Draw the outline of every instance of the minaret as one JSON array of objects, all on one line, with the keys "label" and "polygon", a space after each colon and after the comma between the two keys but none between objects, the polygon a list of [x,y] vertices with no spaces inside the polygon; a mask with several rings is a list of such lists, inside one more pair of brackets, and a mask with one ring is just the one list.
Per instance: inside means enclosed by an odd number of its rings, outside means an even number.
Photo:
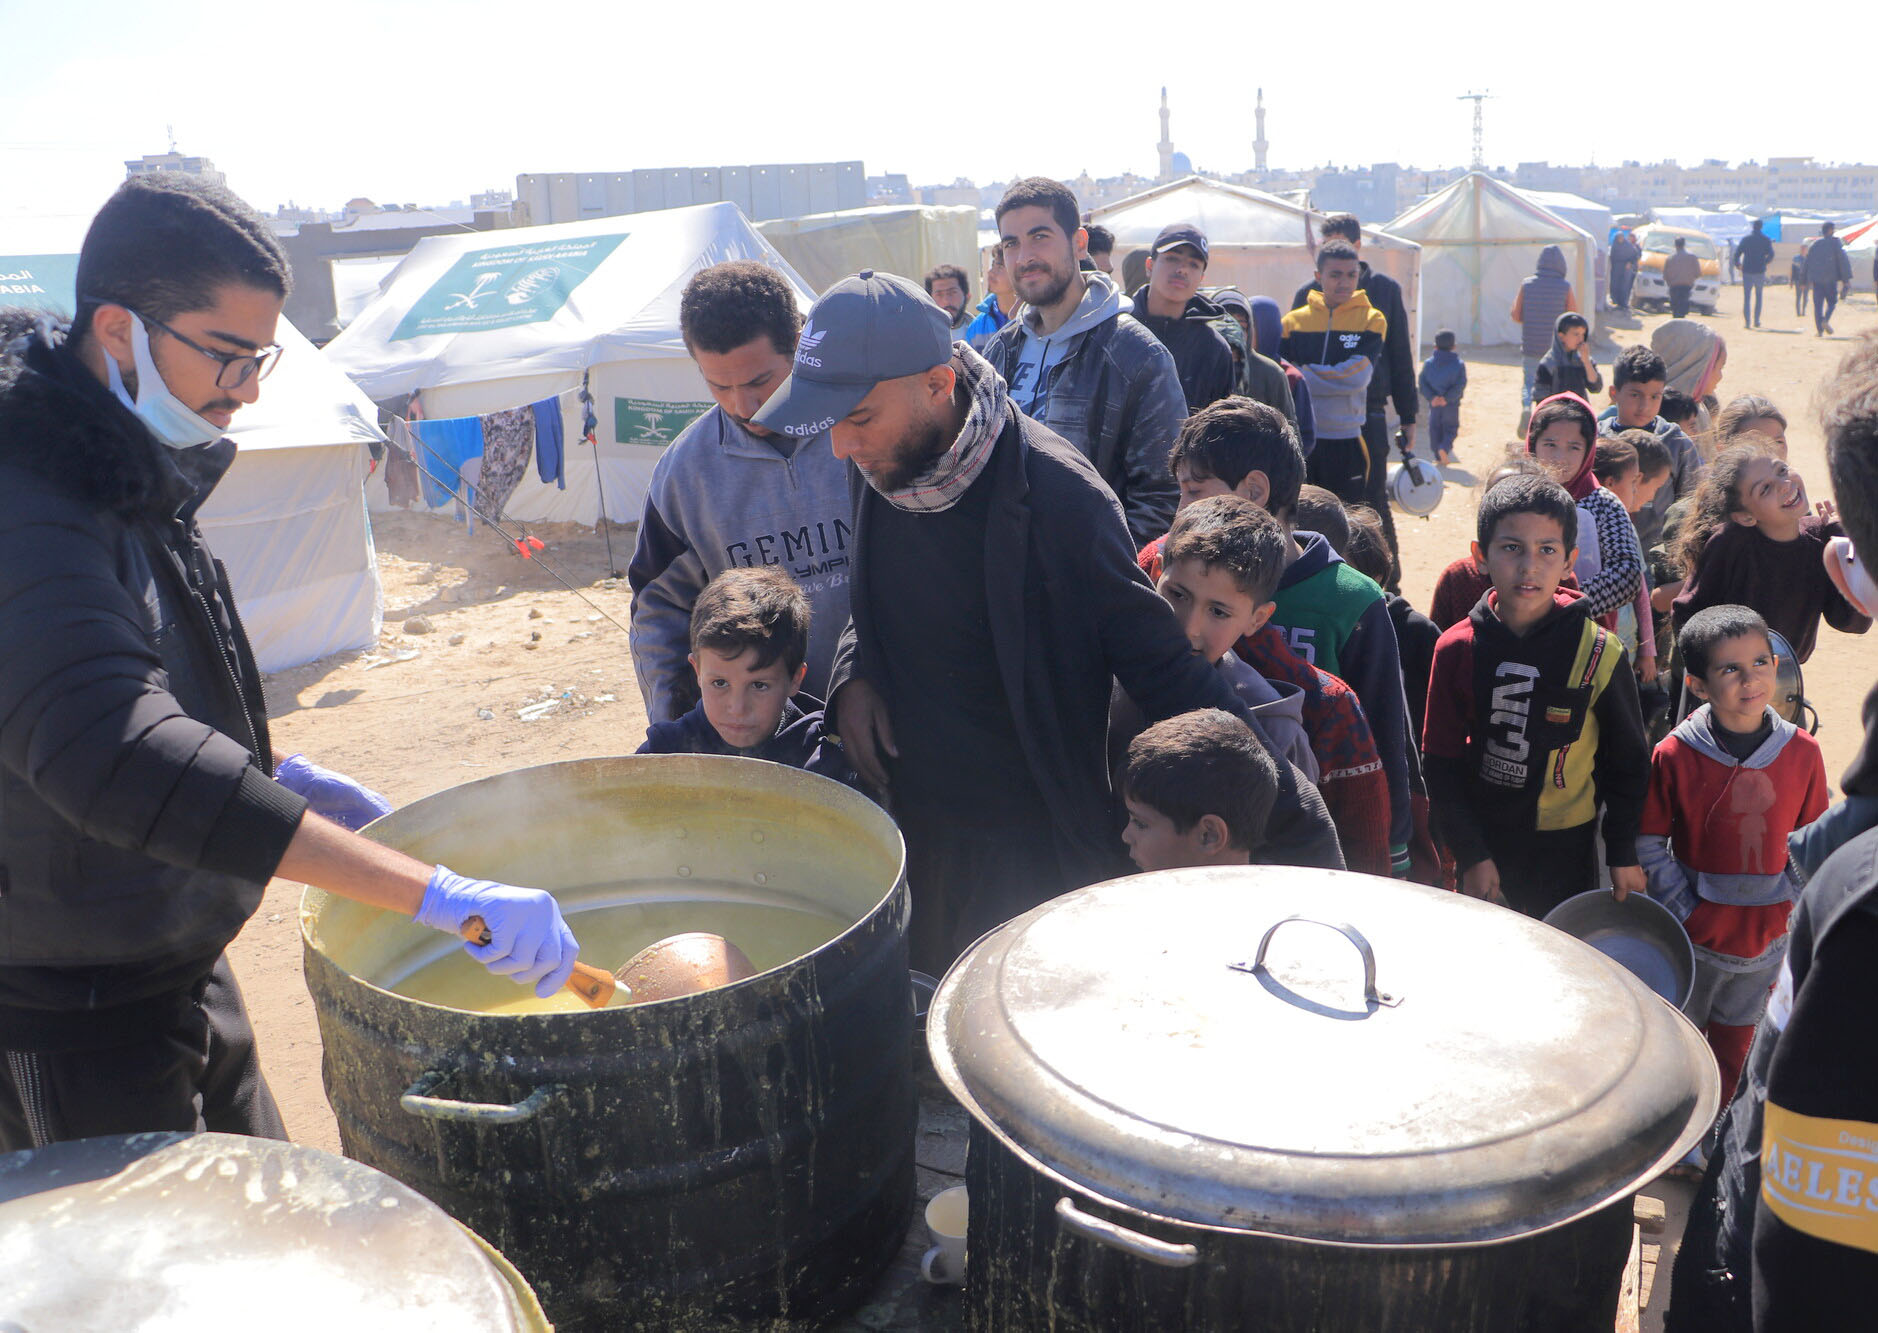
[{"label": "minaret", "polygon": [[1167,100],[1167,91],[1164,85],[1161,89],[1161,100],[1159,113],[1161,129],[1161,137],[1157,149],[1159,157],[1159,171],[1158,180],[1163,183],[1171,180],[1173,172],[1173,157],[1174,149],[1170,134],[1170,113]]},{"label": "minaret", "polygon": [[1262,87],[1257,92],[1257,99],[1255,111],[1256,135],[1253,145],[1255,153],[1255,162],[1256,170],[1262,173],[1267,170],[1267,151],[1268,145],[1265,133],[1265,110],[1263,106]]}]

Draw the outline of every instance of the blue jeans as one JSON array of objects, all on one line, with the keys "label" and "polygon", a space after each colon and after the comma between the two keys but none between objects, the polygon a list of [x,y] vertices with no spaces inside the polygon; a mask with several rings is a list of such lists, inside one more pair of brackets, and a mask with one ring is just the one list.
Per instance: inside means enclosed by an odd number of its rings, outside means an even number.
[{"label": "blue jeans", "polygon": [[1744,324],[1759,325],[1761,318],[1761,310],[1765,279],[1765,273],[1742,273],[1741,278],[1744,306]]},{"label": "blue jeans", "polygon": [[1825,332],[1838,302],[1839,283],[1835,280],[1830,282],[1814,282],[1813,287],[1813,301],[1816,331]]},{"label": "blue jeans", "polygon": [[1536,372],[1543,356],[1523,356],[1522,361],[1523,376],[1522,381],[1521,403],[1523,408],[1532,407]]},{"label": "blue jeans", "polygon": [[1427,427],[1431,449],[1435,453],[1451,453],[1458,434],[1459,409],[1457,403],[1450,402],[1447,406],[1429,406],[1427,414]]}]

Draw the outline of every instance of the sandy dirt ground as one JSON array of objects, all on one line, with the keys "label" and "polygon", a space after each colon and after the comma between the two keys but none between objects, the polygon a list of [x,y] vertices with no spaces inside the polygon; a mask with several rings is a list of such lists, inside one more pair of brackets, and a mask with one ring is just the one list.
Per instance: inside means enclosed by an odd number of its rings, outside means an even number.
[{"label": "sandy dirt ground", "polygon": [[[385,587],[385,632],[375,650],[325,659],[268,679],[275,745],[358,777],[400,804],[487,774],[570,758],[631,752],[643,738],[645,718],[623,631],[630,599],[623,575],[633,540],[631,528],[613,530],[611,563],[601,532],[566,525],[535,528],[547,546],[540,560],[524,561],[493,532],[426,515],[375,515],[374,533]],[[320,1083],[318,1032],[302,978],[297,885],[277,880],[231,952],[257,1028],[264,1068],[296,1140],[337,1152],[338,1138]],[[1743,330],[1731,288],[1714,323],[1729,341],[1729,360],[1719,396],[1765,392],[1788,411],[1791,458],[1817,499],[1829,496],[1822,438],[1810,409],[1813,394],[1858,333],[1878,325],[1872,298],[1863,295],[1840,307],[1837,338],[1815,339],[1810,320],[1794,317],[1788,288],[1769,289],[1764,330]],[[1473,530],[1474,485],[1516,435],[1519,369],[1514,349],[1472,354],[1457,457],[1443,505],[1429,520],[1397,516],[1409,599],[1424,608],[1439,568],[1465,551]],[[1878,672],[1878,643],[1824,631],[1804,683],[1823,720],[1820,737],[1834,785],[1859,743],[1859,703]],[[1596,355],[1606,368],[1619,347],[1646,340],[1664,316],[1609,315]],[[1653,1190],[1671,1203],[1673,1243],[1688,1190],[1665,1180]],[[1668,1244],[1649,1324],[1656,1327],[1667,1299]],[[550,700],[560,702],[530,721],[519,712]],[[549,575],[550,564],[574,586],[570,591]]]}]

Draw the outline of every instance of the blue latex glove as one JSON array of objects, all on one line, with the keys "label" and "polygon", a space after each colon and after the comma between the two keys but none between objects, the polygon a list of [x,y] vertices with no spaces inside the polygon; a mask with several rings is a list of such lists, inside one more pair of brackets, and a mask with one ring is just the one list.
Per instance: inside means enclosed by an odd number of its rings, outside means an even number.
[{"label": "blue latex glove", "polygon": [[355,831],[392,810],[392,804],[382,795],[343,775],[313,764],[302,755],[295,754],[281,763],[275,772],[275,780],[291,791],[305,798],[314,812],[350,830]]},{"label": "blue latex glove", "polygon": [[469,917],[480,915],[490,935],[489,945],[466,944],[466,952],[491,971],[511,978],[519,984],[533,984],[538,997],[547,998],[560,989],[571,975],[579,946],[563,919],[557,901],[544,891],[467,878],[438,864],[429,881],[415,921],[458,936]]}]

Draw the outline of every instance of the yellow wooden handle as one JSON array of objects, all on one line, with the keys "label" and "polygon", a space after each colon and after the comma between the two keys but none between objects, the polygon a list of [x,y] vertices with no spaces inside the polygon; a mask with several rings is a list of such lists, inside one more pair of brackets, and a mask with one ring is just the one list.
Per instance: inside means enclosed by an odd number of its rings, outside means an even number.
[{"label": "yellow wooden handle", "polygon": [[[577,961],[564,987],[579,996],[585,1003],[594,1008],[604,1007],[611,1001],[618,984],[614,975],[599,968]],[[460,932],[463,938],[472,944],[487,945],[491,940],[491,935],[484,920],[478,915],[472,915],[464,921]]]}]

